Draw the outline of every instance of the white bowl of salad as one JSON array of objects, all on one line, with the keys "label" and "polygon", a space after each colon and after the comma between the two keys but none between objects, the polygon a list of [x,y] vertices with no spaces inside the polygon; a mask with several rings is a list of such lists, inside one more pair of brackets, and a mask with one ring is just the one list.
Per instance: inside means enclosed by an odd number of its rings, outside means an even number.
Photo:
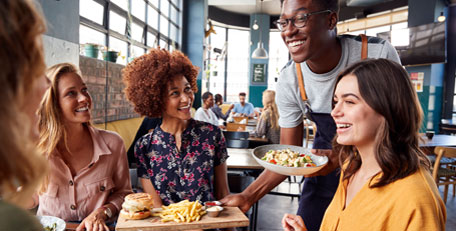
[{"label": "white bowl of salad", "polygon": [[298,146],[273,144],[271,145],[266,145],[260,146],[254,149],[252,154],[256,161],[265,168],[274,172],[284,175],[293,175],[297,176],[304,175],[308,175],[318,171],[328,163],[328,157],[324,156],[318,156],[311,153],[310,149]]}]

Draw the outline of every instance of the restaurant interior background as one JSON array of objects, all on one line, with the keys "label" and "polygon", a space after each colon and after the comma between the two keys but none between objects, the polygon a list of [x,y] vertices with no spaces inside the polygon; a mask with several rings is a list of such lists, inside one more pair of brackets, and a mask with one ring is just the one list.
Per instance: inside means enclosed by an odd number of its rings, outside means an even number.
[{"label": "restaurant interior background", "polygon": [[[146,52],[148,48],[159,46],[170,50],[181,49],[201,71],[198,77],[199,90],[193,108],[199,108],[201,93],[208,90],[215,94],[222,94],[227,102],[236,102],[238,92],[247,92],[247,99],[257,107],[262,107],[261,94],[266,89],[274,89],[281,69],[290,58],[278,31],[271,22],[277,19],[280,13],[280,0],[83,0],[76,1],[60,0],[38,0],[41,4],[49,26],[44,39],[47,65],[65,61],[79,64],[94,99],[93,115],[95,124],[138,117],[124,97],[122,90],[121,69],[130,61]],[[402,61],[415,84],[425,116],[423,130],[432,130],[439,132],[440,120],[456,118],[455,82],[456,34],[456,13],[455,0],[340,0],[341,9],[338,27],[338,34],[365,34],[389,39],[401,54]],[[265,59],[252,58],[252,53],[257,47],[260,39],[268,55]],[[115,62],[104,60],[105,50],[120,52]],[[439,16],[447,17],[442,23],[438,21]],[[418,56],[424,59],[413,59]],[[105,59],[111,58],[108,54]]]},{"label": "restaurant interior background", "polygon": [[[227,102],[238,102],[238,92],[247,92],[247,100],[257,107],[262,107],[261,96],[265,89],[275,89],[280,70],[289,60],[288,51],[272,21],[278,19],[280,12],[280,0],[55,0],[39,0],[48,24],[48,30],[44,36],[44,46],[47,66],[67,61],[79,65],[93,99],[92,117],[96,125],[109,129],[115,123],[134,120],[137,127],[141,119],[126,99],[124,93],[121,72],[125,65],[155,46],[170,50],[182,50],[200,70],[197,83],[199,88],[193,107],[197,109],[201,104],[200,95],[206,91],[221,94]],[[362,33],[387,39],[394,45],[400,54],[401,60],[415,85],[425,116],[422,130],[432,130],[439,134],[441,122],[456,122],[456,101],[455,80],[456,58],[456,0],[340,0],[341,9],[337,33],[358,35]],[[262,208],[271,208],[272,213],[281,213],[273,209],[289,205],[266,197],[270,203]],[[267,57],[252,58],[252,53],[259,47],[266,49]],[[456,219],[456,212],[449,212],[448,221]],[[456,211],[454,200],[447,209]],[[268,222],[278,222],[265,220],[263,225],[270,227]],[[133,138],[136,130],[130,129],[130,134]],[[132,140],[125,140],[127,148]]]}]

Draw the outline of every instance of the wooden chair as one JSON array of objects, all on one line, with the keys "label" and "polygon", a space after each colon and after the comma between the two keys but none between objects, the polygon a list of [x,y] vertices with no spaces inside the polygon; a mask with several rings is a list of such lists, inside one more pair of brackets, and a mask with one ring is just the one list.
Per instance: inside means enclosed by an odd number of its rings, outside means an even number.
[{"label": "wooden chair", "polygon": [[435,162],[433,168],[432,175],[437,185],[437,186],[444,185],[444,202],[446,203],[449,185],[453,184],[453,197],[455,191],[454,187],[456,187],[456,170],[454,164],[440,161],[445,158],[456,158],[456,148],[448,147],[439,147],[434,148],[434,152],[436,156]]},{"label": "wooden chair", "polygon": [[309,142],[310,141],[314,142],[312,141],[314,140],[317,129],[316,124],[312,121],[308,119],[304,119],[305,135],[305,146],[307,149]]}]

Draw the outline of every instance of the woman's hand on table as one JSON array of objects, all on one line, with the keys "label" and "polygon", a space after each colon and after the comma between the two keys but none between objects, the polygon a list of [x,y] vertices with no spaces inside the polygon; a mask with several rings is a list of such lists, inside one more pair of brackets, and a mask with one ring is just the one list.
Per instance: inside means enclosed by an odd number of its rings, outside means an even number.
[{"label": "woman's hand on table", "polygon": [[282,225],[285,231],[307,231],[307,227],[306,229],[303,219],[300,216],[292,214],[285,214],[282,220]]},{"label": "woman's hand on table", "polygon": [[220,200],[221,203],[226,206],[237,207],[239,207],[240,208],[242,212],[246,213],[249,210],[253,203],[250,202],[247,197],[242,194],[243,193],[239,193],[237,194],[232,194],[228,195]]},{"label": "woman's hand on table", "polygon": [[92,213],[84,219],[76,229],[76,231],[81,231],[85,230],[90,231],[109,231],[109,229],[104,220],[108,218],[107,217],[104,213],[104,208],[99,208],[95,210]]}]

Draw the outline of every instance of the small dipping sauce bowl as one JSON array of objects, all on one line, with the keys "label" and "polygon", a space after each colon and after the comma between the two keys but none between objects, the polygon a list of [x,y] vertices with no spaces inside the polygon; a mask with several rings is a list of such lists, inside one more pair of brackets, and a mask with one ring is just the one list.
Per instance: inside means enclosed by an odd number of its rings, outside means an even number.
[{"label": "small dipping sauce bowl", "polygon": [[225,209],[223,207],[219,206],[214,206],[207,208],[206,211],[208,215],[208,216],[212,217],[216,217],[220,215],[219,214]]},{"label": "small dipping sauce bowl", "polygon": [[208,202],[204,202],[204,206],[207,208],[209,208],[215,206],[220,206],[223,204],[219,201],[206,201]]}]

